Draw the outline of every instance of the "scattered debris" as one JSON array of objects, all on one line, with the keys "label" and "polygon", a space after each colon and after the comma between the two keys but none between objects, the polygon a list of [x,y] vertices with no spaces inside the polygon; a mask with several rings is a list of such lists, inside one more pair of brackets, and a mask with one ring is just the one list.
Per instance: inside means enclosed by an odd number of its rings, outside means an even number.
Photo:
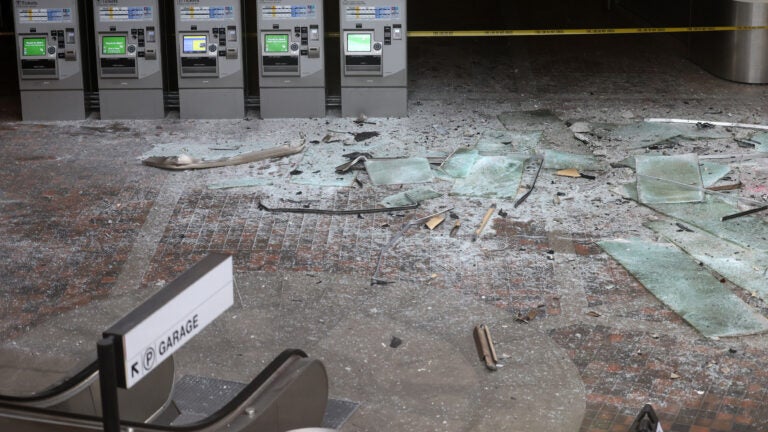
[{"label": "scattered debris", "polygon": [[670,375],[670,379],[675,380],[680,378],[682,377],[678,374],[674,372],[673,371]]},{"label": "scattered debris", "polygon": [[438,198],[443,196],[442,194],[437,192],[430,188],[418,188],[395,194],[387,197],[379,202],[386,207],[396,207],[410,205],[416,203],[420,203],[427,200]]},{"label": "scattered debris", "polygon": [[473,331],[473,335],[480,360],[483,361],[487,369],[495,372],[498,368],[497,364],[498,362],[498,358],[495,350],[494,343],[487,325],[482,324],[475,327]]},{"label": "scattered debris", "polygon": [[498,217],[499,216],[503,218],[509,217],[508,216],[508,212],[504,211],[503,209],[499,209],[498,213]]},{"label": "scattered debris", "polygon": [[585,174],[574,168],[558,170],[555,174],[559,176],[575,178],[583,178],[591,180],[595,180],[596,176]]},{"label": "scattered debris", "polygon": [[513,207],[516,208],[520,205],[529,197],[533,190],[542,168],[545,160],[541,159],[538,167],[530,187],[528,191],[514,203]]},{"label": "scattered debris", "polygon": [[706,187],[705,189],[711,191],[726,191],[737,190],[743,187],[743,185],[741,182],[737,182],[737,183]]},{"label": "scattered debris", "polygon": [[475,231],[472,238],[472,241],[477,241],[477,240],[481,234],[491,217],[496,208],[495,202],[486,212],[479,226]]},{"label": "scattered debris", "polygon": [[587,312],[587,315],[593,317],[599,317],[602,315],[599,313],[594,311],[591,311]]},{"label": "scattered debris", "polygon": [[389,346],[392,348],[397,348],[402,345],[403,342],[402,339],[398,338],[399,337],[392,336]]},{"label": "scattered debris", "polygon": [[261,210],[274,213],[297,213],[314,214],[337,215],[355,215],[377,213],[386,213],[394,211],[403,211],[415,209],[419,207],[418,203],[406,206],[398,207],[371,208],[365,209],[342,210],[324,209],[315,209],[306,207],[296,208],[272,208],[265,205],[260,201],[257,207]]},{"label": "scattered debris", "polygon": [[385,185],[422,183],[432,181],[433,175],[429,162],[426,158],[415,157],[413,158],[379,159],[369,160],[365,160],[365,167],[373,185]]},{"label": "scattered debris", "polygon": [[142,160],[142,164],[154,167],[171,170],[178,170],[201,169],[239,165],[269,159],[283,157],[299,153],[303,151],[305,147],[304,142],[298,147],[287,146],[282,146],[263,150],[259,150],[240,154],[235,156],[222,158],[213,160],[205,160],[184,155],[172,156],[167,157],[161,156],[153,156]]},{"label": "scattered debris", "polygon": [[461,221],[460,220],[456,220],[456,221],[450,232],[449,236],[452,238],[455,238],[459,229],[461,225]]},{"label": "scattered debris", "polygon": [[681,223],[677,222],[675,225],[682,230],[686,232],[694,232],[693,230]]},{"label": "scattered debris", "polygon": [[435,216],[426,222],[426,226],[429,230],[433,230],[438,226],[444,222],[446,218],[445,215],[437,215],[439,216]]},{"label": "scattered debris", "polygon": [[354,135],[354,139],[356,142],[360,142],[365,141],[372,138],[377,137],[381,134],[380,133],[375,131],[368,131],[364,132],[350,133]]},{"label": "scattered debris", "polygon": [[530,309],[526,315],[524,315],[518,314],[518,315],[515,319],[515,321],[520,323],[524,323],[526,324],[535,319],[538,314],[538,310],[536,309]]},{"label": "scattered debris", "polygon": [[448,131],[443,127],[439,125],[433,125],[433,127],[438,134],[443,135],[443,136],[448,135]]}]

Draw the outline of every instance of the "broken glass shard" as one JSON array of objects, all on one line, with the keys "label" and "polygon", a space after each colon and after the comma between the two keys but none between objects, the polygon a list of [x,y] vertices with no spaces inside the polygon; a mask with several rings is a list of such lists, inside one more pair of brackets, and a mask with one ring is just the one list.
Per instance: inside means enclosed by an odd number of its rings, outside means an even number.
[{"label": "broken glass shard", "polygon": [[694,154],[666,156],[636,156],[637,185],[639,201],[648,204],[698,202],[703,200],[704,195],[701,175],[699,169],[698,157]]},{"label": "broken glass shard", "polygon": [[473,166],[466,178],[457,179],[451,192],[454,195],[459,195],[485,197],[494,197],[502,199],[512,199],[517,195],[526,161],[530,159],[528,155],[517,155],[513,156],[481,156]]},{"label": "broken glass shard", "polygon": [[751,139],[757,143],[755,150],[761,153],[768,153],[768,133],[759,133],[754,135]]},{"label": "broken glass shard", "polygon": [[753,251],[694,228],[692,232],[683,230],[677,224],[667,221],[655,221],[644,224],[682,249],[712,270],[739,286],[759,297],[764,301],[768,301],[768,254]]},{"label": "broken glass shard", "polygon": [[696,261],[673,245],[634,240],[599,241],[599,246],[615,259],[655,296],[705,336],[710,337],[740,336],[760,333],[768,331],[768,320],[753,309],[727,288],[707,270],[698,265]]},{"label": "broken glass shard", "polygon": [[538,131],[528,132],[505,131],[495,130],[486,130],[481,137],[476,146],[477,151],[482,155],[488,156],[527,153],[534,153],[541,138],[542,133]]},{"label": "broken glass shard", "polygon": [[442,171],[450,176],[454,178],[462,178],[466,177],[479,156],[477,149],[468,149],[462,148],[453,153],[442,166]]},{"label": "broken glass shard", "polygon": [[428,200],[438,198],[443,195],[429,188],[418,188],[404,192],[403,192],[386,197],[381,202],[382,205],[386,207],[399,207],[408,206]]},{"label": "broken glass shard", "polygon": [[702,178],[702,183],[705,188],[712,186],[729,174],[731,170],[730,166],[726,165],[709,162],[704,162],[700,164],[700,170]]},{"label": "broken glass shard", "polygon": [[681,124],[673,124],[641,122],[617,127],[609,135],[610,139],[626,142],[626,148],[631,149],[645,148],[677,137],[687,139],[698,139],[705,138],[712,139],[731,138],[731,133],[719,128],[699,128],[695,125]]},{"label": "broken glass shard", "polygon": [[426,158],[402,158],[400,159],[388,159],[370,160],[365,162],[365,166],[371,180],[374,185],[385,185],[402,184],[423,183],[432,181],[433,177],[432,171],[429,163]]},{"label": "broken glass shard", "polygon": [[581,171],[602,171],[605,167],[592,155],[587,155],[568,153],[555,150],[546,150],[544,153],[544,163],[543,168],[548,169],[568,169],[572,168]]}]

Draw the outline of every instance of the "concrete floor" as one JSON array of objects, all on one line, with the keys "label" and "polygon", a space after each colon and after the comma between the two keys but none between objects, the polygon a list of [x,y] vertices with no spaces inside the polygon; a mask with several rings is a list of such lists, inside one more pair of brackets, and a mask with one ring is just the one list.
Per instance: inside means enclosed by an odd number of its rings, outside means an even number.
[{"label": "concrete floor", "polygon": [[[610,192],[614,186],[635,177],[628,169],[609,169],[593,181],[558,177],[544,170],[530,199],[514,210],[511,201],[449,196],[426,202],[415,212],[354,216],[268,214],[258,209],[259,200],[289,206],[294,200],[332,209],[372,207],[400,186],[373,187],[363,171],[353,188],[316,187],[290,183],[290,172],[301,165],[303,155],[227,168],[170,173],[141,165],[138,157],[156,144],[179,141],[208,145],[254,142],[320,141],[330,130],[381,132],[368,144],[416,156],[475,144],[484,131],[505,129],[496,116],[504,112],[549,109],[564,121],[545,130],[544,141],[551,148],[595,153],[609,163],[637,153],[602,138],[589,148],[563,132],[565,121],[630,124],[651,116],[768,124],[768,88],[721,81],[689,62],[675,39],[650,35],[491,40],[415,41],[410,46],[409,118],[376,120],[361,127],[332,110],[325,119],[263,121],[253,111],[245,121],[182,121],[172,112],[162,121],[102,121],[27,123],[7,120],[0,123],[0,209],[0,331],[4,364],[0,364],[0,393],[25,393],[41,381],[52,381],[95,357],[95,342],[105,328],[210,251],[226,251],[236,258],[236,304],[177,357],[179,373],[245,382],[284,348],[300,348],[325,362],[331,382],[330,396],[361,403],[342,431],[397,430],[624,431],[645,402],[656,406],[666,431],[759,431],[767,429],[768,347],[764,335],[710,341],[702,337],[593,244],[601,239],[656,236],[640,224],[659,215]],[[370,286],[380,250],[407,220],[450,208],[463,220],[459,236],[451,239],[447,223],[435,230],[412,229],[385,258],[381,273],[395,284]],[[476,355],[470,332],[479,323],[489,324],[504,363],[498,372],[487,372]],[[760,200],[768,175],[764,158],[731,163],[745,194]],[[670,153],[750,153],[729,139],[683,142]],[[276,179],[270,186],[209,191],[210,184],[260,174]],[[471,233],[493,201],[509,215],[495,215],[479,241],[471,242]],[[451,185],[438,180],[429,186],[446,193]],[[399,348],[388,347],[393,335],[405,341]],[[765,314],[766,306],[757,299],[746,299]],[[515,319],[536,310],[529,324]],[[533,178],[529,167],[523,184]]]}]

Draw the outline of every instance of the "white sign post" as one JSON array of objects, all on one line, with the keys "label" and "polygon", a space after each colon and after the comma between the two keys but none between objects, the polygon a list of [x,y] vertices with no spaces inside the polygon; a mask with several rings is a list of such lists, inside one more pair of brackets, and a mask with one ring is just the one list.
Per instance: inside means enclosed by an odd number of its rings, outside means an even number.
[{"label": "white sign post", "polygon": [[130,388],[139,381],[154,368],[168,358],[233,304],[233,265],[231,256],[220,254],[211,254],[198,263],[144,303],[126,316],[104,333],[104,337],[114,336],[117,348],[118,380],[120,387]]},{"label": "white sign post", "polygon": [[233,304],[233,289],[234,285],[232,256],[223,254],[210,254],[131,312],[105,332],[97,345],[98,353],[104,432],[120,432],[117,387],[130,388],[203,329]]}]

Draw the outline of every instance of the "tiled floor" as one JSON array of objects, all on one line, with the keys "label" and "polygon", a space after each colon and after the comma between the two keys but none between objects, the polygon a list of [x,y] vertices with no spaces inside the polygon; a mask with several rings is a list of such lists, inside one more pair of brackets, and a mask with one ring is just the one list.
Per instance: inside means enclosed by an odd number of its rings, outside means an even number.
[{"label": "tiled floor", "polygon": [[[767,431],[768,346],[764,336],[706,340],[654,297],[593,243],[601,238],[654,236],[639,224],[657,215],[611,193],[610,188],[632,176],[624,169],[612,169],[593,181],[565,179],[545,171],[528,201],[516,210],[505,200],[497,203],[509,216],[496,214],[478,242],[470,237],[492,200],[448,196],[425,204],[419,211],[353,216],[333,216],[269,213],[258,208],[259,200],[286,206],[307,204],[338,209],[373,207],[400,187],[373,187],[361,173],[362,187],[322,189],[288,182],[301,156],[224,171],[169,173],[139,165],[137,157],[157,142],[181,139],[219,139],[205,126],[171,118],[156,122],[0,123],[0,323],[0,337],[10,343],[64,312],[100,299],[123,295],[116,287],[130,255],[146,253],[148,265],[134,289],[145,290],[172,279],[196,259],[214,250],[233,253],[237,273],[265,273],[373,275],[381,249],[409,218],[452,208],[463,223],[457,238],[450,237],[451,219],[432,232],[421,227],[410,229],[382,259],[381,278],[456,292],[530,321],[517,324],[543,330],[571,358],[586,389],[586,414],[580,431],[625,431],[645,402],[658,410],[665,431]],[[483,130],[502,128],[495,115],[509,110],[550,109],[564,120],[627,123],[653,116],[698,118],[768,124],[768,88],[725,82],[706,74],[679,54],[678,44],[657,36],[599,39],[493,41],[494,50],[476,49],[478,41],[440,43],[423,42],[412,49],[409,119],[377,121],[376,127],[386,139],[399,139],[419,151],[448,150],[475,141]],[[321,139],[327,128],[358,128],[331,112],[328,121],[222,121],[233,138],[265,140],[303,130],[309,140]],[[212,181],[243,176],[267,168],[285,180],[277,186],[216,191],[205,188]],[[768,180],[764,160],[734,164],[746,189],[756,190]],[[151,249],[135,251],[143,228],[160,205],[169,209]],[[700,153],[745,152],[731,141],[682,142],[682,150],[697,149]],[[604,155],[609,162],[623,158],[622,149],[608,141]],[[736,291],[767,316],[764,302]],[[487,51],[511,53],[495,62]],[[462,52],[468,61],[454,62],[450,53]],[[447,127],[448,136],[437,133],[434,124]],[[437,182],[435,188],[445,191],[448,185]]]}]

